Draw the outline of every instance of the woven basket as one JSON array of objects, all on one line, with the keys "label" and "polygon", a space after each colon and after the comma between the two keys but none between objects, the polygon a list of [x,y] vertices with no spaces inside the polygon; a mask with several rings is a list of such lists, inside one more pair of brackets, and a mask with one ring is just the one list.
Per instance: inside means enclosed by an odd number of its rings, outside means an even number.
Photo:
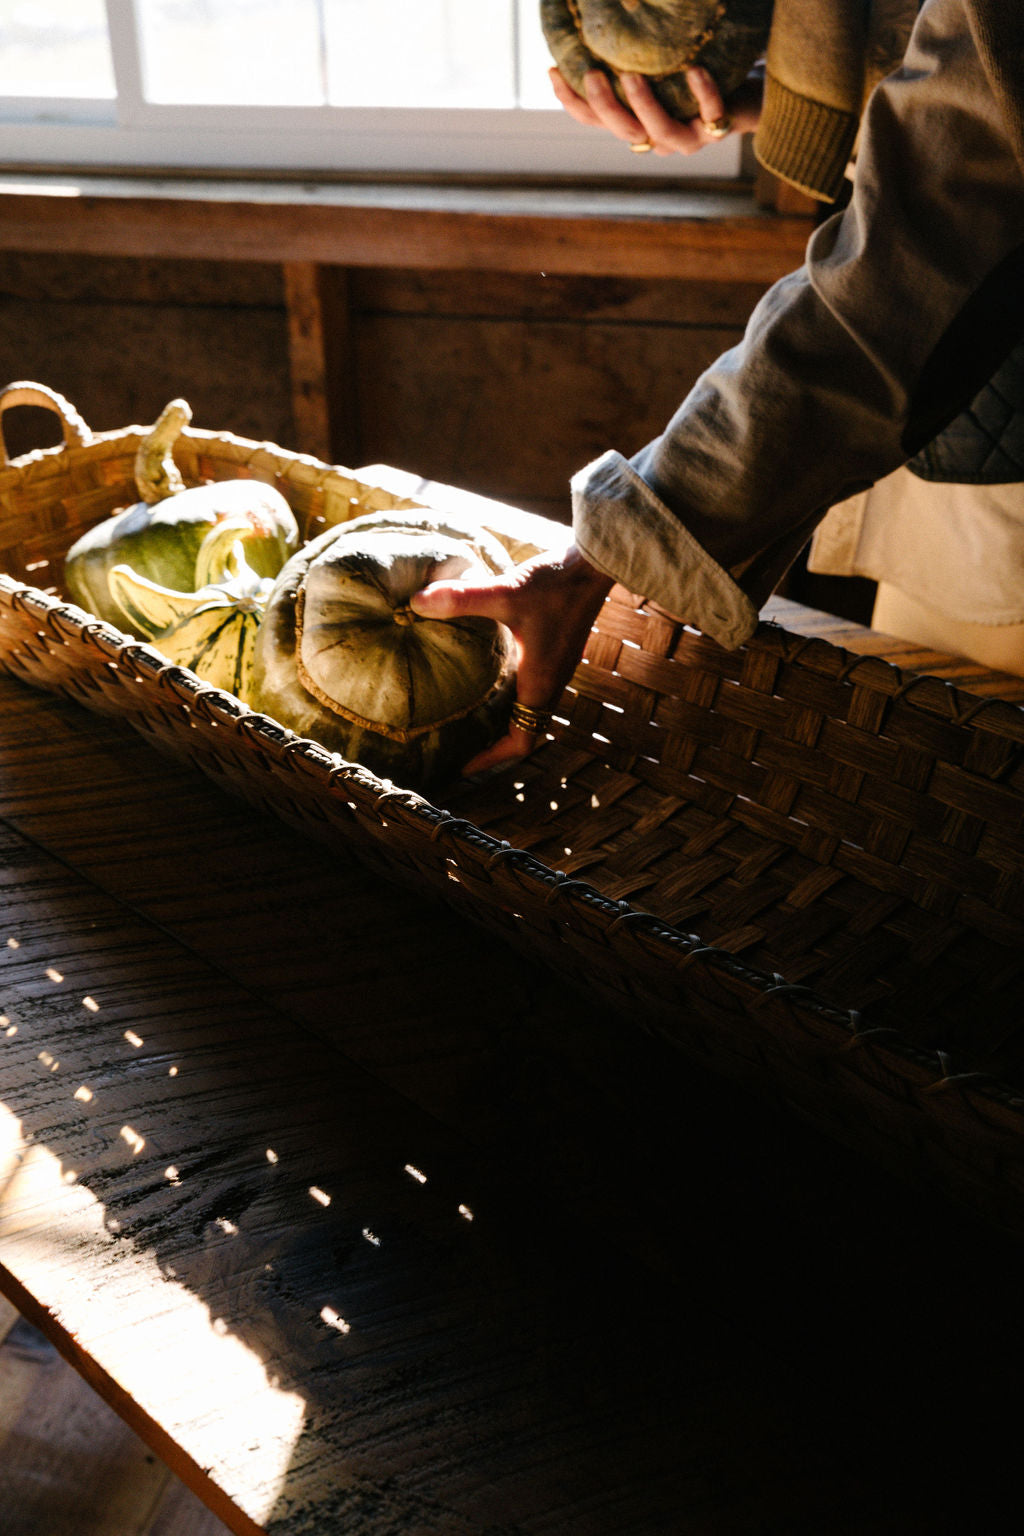
[{"label": "woven basket", "polygon": [[[959,1196],[1002,1226],[1024,1233],[1024,1074],[1019,1043],[1024,1012],[1024,709],[1007,698],[977,692],[765,622],[748,644],[731,654],[621,589],[611,592],[549,738],[523,766],[452,791],[443,808],[328,753],[46,591],[65,549],[82,530],[133,498],[132,464],[144,427],[93,436],[61,397],[34,386],[12,386],[0,403],[48,403],[62,418],[65,446],[28,454],[0,471],[0,663],[11,674],[127,720],[157,746],[187,759],[228,789],[392,877],[433,893],[647,1028],[665,1034],[709,1065],[789,1103],[832,1136]],[[175,455],[186,482],[250,475],[280,487],[306,534],[365,510],[413,503],[344,470],[230,435],[185,429]]]}]

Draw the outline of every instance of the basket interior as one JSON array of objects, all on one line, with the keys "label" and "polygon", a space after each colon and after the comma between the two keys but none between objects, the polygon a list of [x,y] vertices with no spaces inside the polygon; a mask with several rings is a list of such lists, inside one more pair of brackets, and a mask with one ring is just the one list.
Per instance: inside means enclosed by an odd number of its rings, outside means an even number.
[{"label": "basket interior", "polygon": [[1007,700],[974,698],[933,678],[909,677],[888,663],[765,625],[748,645],[731,654],[617,589],[606,606],[548,743],[516,770],[477,785],[457,798],[458,813],[548,864],[791,983],[807,985],[827,1001],[862,1013],[862,1028],[895,1028],[913,1044],[948,1051],[976,1069],[1006,1075],[1015,1064],[1024,1000],[1024,710]]}]

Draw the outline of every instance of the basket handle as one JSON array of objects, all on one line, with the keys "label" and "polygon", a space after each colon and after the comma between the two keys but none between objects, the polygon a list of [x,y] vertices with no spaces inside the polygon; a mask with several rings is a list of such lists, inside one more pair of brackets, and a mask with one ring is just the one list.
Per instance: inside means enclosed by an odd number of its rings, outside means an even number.
[{"label": "basket handle", "polygon": [[20,405],[39,406],[53,411],[60,419],[65,443],[68,447],[84,445],[92,441],[92,433],[75,408],[60,394],[44,385],[27,381],[15,381],[0,390],[0,454],[4,466],[10,462],[2,427],[2,413],[9,408]]}]

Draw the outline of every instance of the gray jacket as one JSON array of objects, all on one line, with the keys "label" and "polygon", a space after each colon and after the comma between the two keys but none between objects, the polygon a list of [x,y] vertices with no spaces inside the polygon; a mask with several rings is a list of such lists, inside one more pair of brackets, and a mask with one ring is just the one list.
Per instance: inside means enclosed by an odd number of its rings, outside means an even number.
[{"label": "gray jacket", "polygon": [[830,507],[908,461],[969,403],[1024,332],[1024,3],[1020,0],[925,0],[901,67],[874,90],[864,111],[851,204],[814,231],[803,268],[772,287],[753,313],[743,341],[703,374],[662,435],[629,459],[612,450],[573,477],[574,526],[579,549],[599,569],[731,648],[751,635],[758,611]]}]

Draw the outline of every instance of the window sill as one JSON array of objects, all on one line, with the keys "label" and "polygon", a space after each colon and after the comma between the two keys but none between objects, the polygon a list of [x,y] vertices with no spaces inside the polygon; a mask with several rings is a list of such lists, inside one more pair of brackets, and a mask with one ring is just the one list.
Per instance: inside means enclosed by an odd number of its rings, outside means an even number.
[{"label": "window sill", "polygon": [[0,182],[0,248],[22,251],[58,251],[98,255],[296,262],[348,266],[391,266],[552,272],[593,275],[771,282],[801,263],[810,227],[806,216],[784,216],[760,206],[748,184],[587,185],[570,182],[489,182],[468,177],[441,182],[425,178],[266,178],[100,173],[75,171],[8,172]]}]

